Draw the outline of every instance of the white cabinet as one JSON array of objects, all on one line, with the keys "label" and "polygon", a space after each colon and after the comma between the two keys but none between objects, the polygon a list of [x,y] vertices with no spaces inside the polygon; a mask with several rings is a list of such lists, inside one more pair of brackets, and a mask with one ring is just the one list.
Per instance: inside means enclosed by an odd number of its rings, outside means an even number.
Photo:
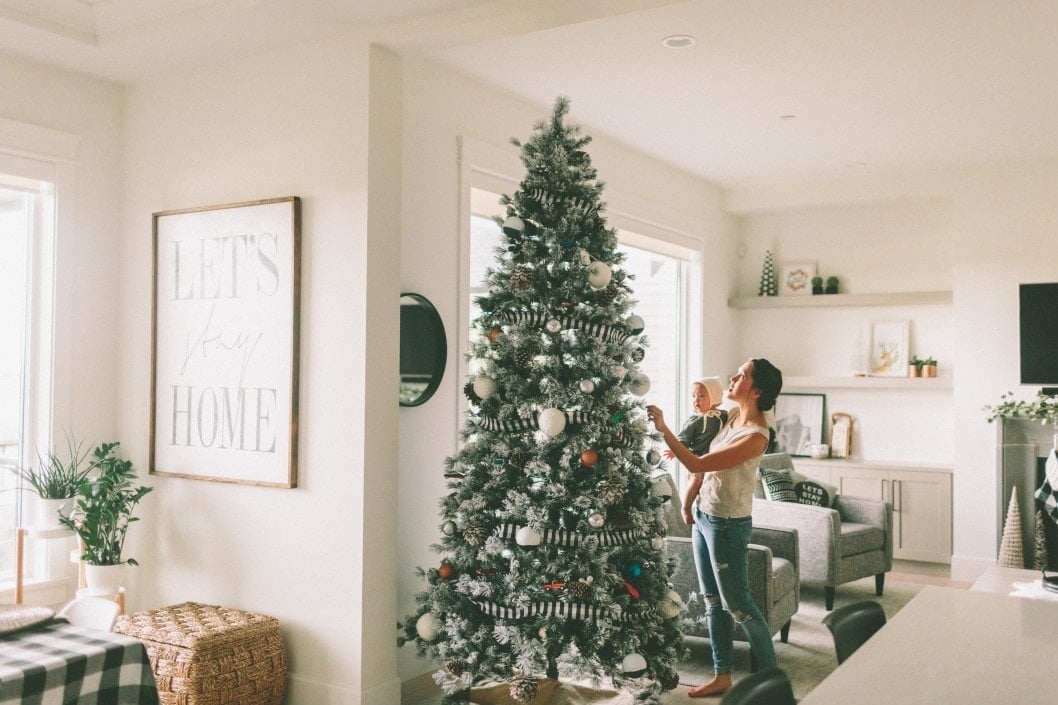
[{"label": "white cabinet", "polygon": [[823,479],[836,486],[838,493],[880,499],[893,505],[894,529],[894,558],[950,564],[952,549],[952,515],[951,470],[945,467],[829,460],[820,461],[798,458],[794,462],[798,471],[817,479]]}]

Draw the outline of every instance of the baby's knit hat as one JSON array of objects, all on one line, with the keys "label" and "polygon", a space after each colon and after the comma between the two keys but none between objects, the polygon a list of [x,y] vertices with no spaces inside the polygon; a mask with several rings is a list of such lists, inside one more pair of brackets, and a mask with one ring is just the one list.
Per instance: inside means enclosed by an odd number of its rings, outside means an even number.
[{"label": "baby's knit hat", "polygon": [[719,377],[715,376],[710,376],[695,380],[694,384],[699,384],[703,386],[709,394],[710,400],[710,407],[716,406],[724,401],[724,387]]}]

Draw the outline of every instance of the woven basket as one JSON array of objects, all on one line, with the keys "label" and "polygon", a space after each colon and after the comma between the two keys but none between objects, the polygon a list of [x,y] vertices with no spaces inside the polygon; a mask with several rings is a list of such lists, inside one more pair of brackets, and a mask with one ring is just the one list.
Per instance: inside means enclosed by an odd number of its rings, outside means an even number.
[{"label": "woven basket", "polygon": [[222,607],[189,602],[119,617],[114,630],[144,641],[155,676],[161,705],[280,705],[285,687],[287,663],[278,620],[268,616]]}]

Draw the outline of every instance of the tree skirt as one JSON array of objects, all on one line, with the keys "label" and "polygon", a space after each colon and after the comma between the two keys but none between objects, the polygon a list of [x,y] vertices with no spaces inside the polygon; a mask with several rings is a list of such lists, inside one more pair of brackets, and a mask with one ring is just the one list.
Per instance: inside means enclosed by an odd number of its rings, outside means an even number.
[{"label": "tree skirt", "polygon": [[[634,699],[632,693],[623,693],[612,689],[598,688],[550,679],[544,679],[539,682],[537,695],[529,705],[633,705]],[[526,705],[510,697],[510,684],[502,683],[471,689],[470,702],[479,705]]]}]

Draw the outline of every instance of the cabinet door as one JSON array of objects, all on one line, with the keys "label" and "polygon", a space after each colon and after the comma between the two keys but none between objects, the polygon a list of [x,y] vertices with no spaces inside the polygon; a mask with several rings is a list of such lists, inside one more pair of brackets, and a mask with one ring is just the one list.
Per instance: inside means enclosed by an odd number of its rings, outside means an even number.
[{"label": "cabinet door", "polygon": [[842,468],[834,467],[831,474],[833,484],[837,485],[839,494],[857,496],[891,502],[888,478],[886,471],[859,468]]},{"label": "cabinet door", "polygon": [[894,556],[902,559],[946,563],[951,563],[952,538],[951,499],[951,477],[947,473],[890,471],[888,475],[892,484],[894,517]]}]

